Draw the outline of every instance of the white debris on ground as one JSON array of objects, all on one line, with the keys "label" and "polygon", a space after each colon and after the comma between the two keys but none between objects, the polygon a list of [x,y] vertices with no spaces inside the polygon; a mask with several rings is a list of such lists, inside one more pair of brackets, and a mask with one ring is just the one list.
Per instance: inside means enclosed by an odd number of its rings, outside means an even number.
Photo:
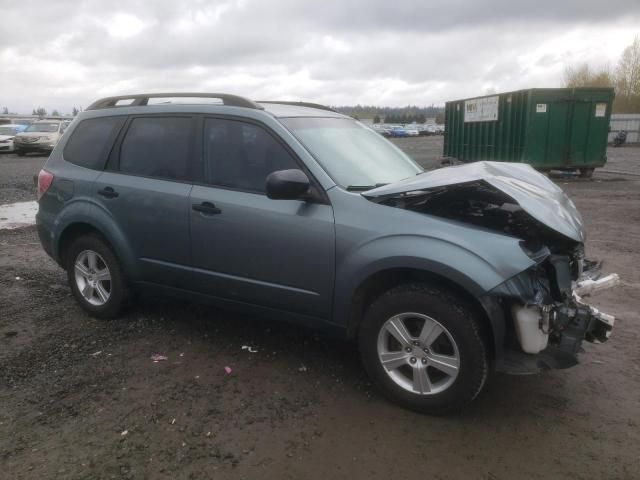
[{"label": "white debris on ground", "polygon": [[0,205],[0,230],[7,229],[14,229],[35,224],[35,216],[38,210],[38,204],[35,200],[30,202],[22,202]]}]

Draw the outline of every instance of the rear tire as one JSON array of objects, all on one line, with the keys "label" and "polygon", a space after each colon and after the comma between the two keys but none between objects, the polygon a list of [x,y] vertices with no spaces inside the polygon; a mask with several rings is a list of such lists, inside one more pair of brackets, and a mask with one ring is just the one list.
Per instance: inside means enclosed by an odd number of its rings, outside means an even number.
[{"label": "rear tire", "polygon": [[578,171],[580,171],[580,177],[583,178],[592,178],[594,173],[595,168],[582,168]]},{"label": "rear tire", "polygon": [[477,397],[485,384],[489,371],[489,360],[481,329],[481,320],[476,311],[461,298],[446,290],[422,284],[409,284],[394,288],[381,296],[369,306],[358,335],[361,356],[364,367],[373,382],[388,398],[406,408],[428,414],[442,414],[460,409]]},{"label": "rear tire", "polygon": [[106,319],[117,317],[129,296],[124,276],[119,261],[109,245],[98,235],[91,234],[79,237],[73,241],[65,253],[65,266],[67,271],[68,281],[74,296],[82,308],[94,317]]}]

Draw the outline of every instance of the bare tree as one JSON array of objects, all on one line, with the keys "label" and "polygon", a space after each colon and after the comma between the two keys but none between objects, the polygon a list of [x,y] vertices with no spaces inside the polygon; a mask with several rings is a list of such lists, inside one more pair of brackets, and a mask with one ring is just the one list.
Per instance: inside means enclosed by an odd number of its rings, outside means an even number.
[{"label": "bare tree", "polygon": [[2,114],[9,114],[9,112],[8,107],[4,106],[6,107],[3,107],[2,112]]},{"label": "bare tree", "polygon": [[594,70],[586,63],[576,66],[569,66],[565,67],[565,87],[571,88],[580,87],[614,87],[614,79],[608,67],[604,67],[596,70]]},{"label": "bare tree", "polygon": [[640,37],[636,37],[631,45],[625,48],[619,61],[616,73],[616,91],[617,95],[616,102],[617,110],[623,112],[635,113],[640,111]]}]

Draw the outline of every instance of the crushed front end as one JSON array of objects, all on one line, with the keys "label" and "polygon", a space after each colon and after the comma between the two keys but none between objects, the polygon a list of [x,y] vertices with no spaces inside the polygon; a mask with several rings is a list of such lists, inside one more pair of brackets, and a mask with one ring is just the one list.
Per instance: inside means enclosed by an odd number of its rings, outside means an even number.
[{"label": "crushed front end", "polygon": [[546,247],[528,254],[536,261],[536,265],[498,286],[489,293],[499,298],[505,309],[505,317],[512,320],[507,322],[504,350],[504,354],[496,366],[497,370],[508,373],[521,374],[534,373],[541,370],[572,367],[578,363],[577,354],[582,351],[583,340],[595,343],[601,343],[607,341],[614,325],[615,318],[586,303],[582,297],[596,291],[613,287],[620,282],[617,274],[602,276],[596,263],[584,259],[583,248],[580,244],[573,251],[564,253],[553,253]]},{"label": "crushed front end", "polygon": [[497,336],[496,371],[525,374],[553,368],[566,368],[575,365],[583,341],[604,342],[609,338],[615,319],[583,301],[582,297],[595,291],[615,286],[619,281],[618,275],[601,276],[599,265],[586,259],[584,247],[586,239],[583,221],[574,204],[558,186],[528,165],[496,162],[476,162],[471,164],[440,169],[363,193],[371,201],[442,218],[520,239],[520,247],[532,261],[531,267],[492,289],[487,296],[504,320],[504,333]]}]

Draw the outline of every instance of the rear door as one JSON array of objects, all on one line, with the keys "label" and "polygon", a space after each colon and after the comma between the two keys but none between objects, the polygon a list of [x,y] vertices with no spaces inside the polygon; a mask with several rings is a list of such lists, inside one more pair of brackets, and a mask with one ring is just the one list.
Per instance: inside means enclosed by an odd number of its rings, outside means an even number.
[{"label": "rear door", "polygon": [[332,301],[335,259],[335,234],[333,210],[329,203],[314,203],[297,200],[270,200],[265,193],[265,180],[270,173],[277,170],[303,168],[297,158],[278,138],[261,125],[223,118],[204,118],[202,128],[202,170],[201,185],[195,185],[191,194],[191,225],[195,288],[210,295],[320,318],[329,318]]},{"label": "rear door", "polygon": [[192,162],[194,143],[194,120],[193,116],[169,115],[145,115],[130,118],[115,146],[108,163],[108,168],[94,182],[94,197],[104,209],[108,210],[137,260],[140,280],[177,287],[185,287],[190,281],[189,197],[192,187]]}]

